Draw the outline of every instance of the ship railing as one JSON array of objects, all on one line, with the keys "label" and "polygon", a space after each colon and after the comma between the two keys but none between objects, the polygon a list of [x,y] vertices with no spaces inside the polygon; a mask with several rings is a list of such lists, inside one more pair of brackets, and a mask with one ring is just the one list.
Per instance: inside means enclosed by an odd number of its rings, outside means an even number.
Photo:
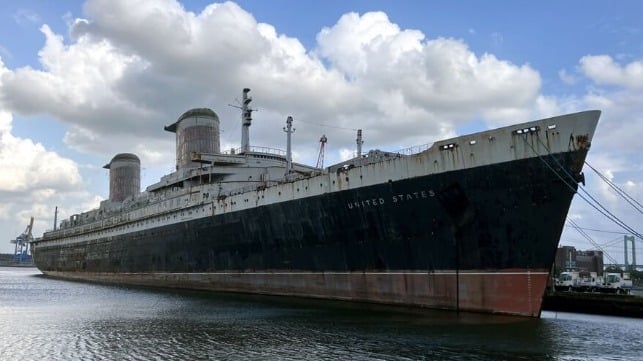
[{"label": "ship railing", "polygon": [[[267,147],[253,146],[249,146],[246,152],[259,153],[264,153],[276,155],[284,157],[286,156],[286,151],[280,149]],[[230,155],[234,155],[241,154],[245,152],[242,148],[236,148],[231,150],[222,152],[223,154]]]},{"label": "ship railing", "polygon": [[223,192],[218,196],[232,196],[245,193],[259,190],[271,186],[269,185],[278,184],[281,182],[278,180],[274,180],[272,181],[254,182],[254,184],[236,188],[227,191]]},{"label": "ship railing", "polygon": [[407,155],[411,155],[419,153],[428,150],[432,145],[432,143],[428,143],[426,144],[418,145],[410,147],[395,151],[394,153]]},{"label": "ship railing", "polygon": [[[131,202],[123,207],[117,208],[126,212],[122,213],[111,210],[98,217],[95,216],[91,222],[85,222],[88,220],[83,218],[83,224],[74,224],[64,228],[59,228],[55,230],[51,229],[44,231],[53,235],[67,236],[105,229],[123,222],[133,221],[147,218],[146,212],[136,217],[132,212],[141,209],[152,207],[168,199],[161,197],[152,198],[146,197],[141,201],[137,201]],[[177,198],[191,193],[191,189],[187,188],[177,192]],[[175,206],[171,206],[169,210],[175,210],[183,207],[177,203]]]}]

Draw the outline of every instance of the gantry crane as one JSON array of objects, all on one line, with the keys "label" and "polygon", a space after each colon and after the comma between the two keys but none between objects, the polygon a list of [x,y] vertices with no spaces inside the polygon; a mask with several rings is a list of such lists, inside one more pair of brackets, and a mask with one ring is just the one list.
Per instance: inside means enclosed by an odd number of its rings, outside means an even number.
[{"label": "gantry crane", "polygon": [[15,244],[14,258],[15,262],[20,263],[31,262],[31,256],[29,250],[29,245],[33,238],[32,232],[34,220],[34,217],[31,217],[29,224],[24,232],[14,239],[9,242]]}]

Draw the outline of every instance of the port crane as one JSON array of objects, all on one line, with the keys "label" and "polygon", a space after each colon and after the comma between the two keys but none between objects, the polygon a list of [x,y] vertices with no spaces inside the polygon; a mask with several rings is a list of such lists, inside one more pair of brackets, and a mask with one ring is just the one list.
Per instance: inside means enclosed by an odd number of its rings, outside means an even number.
[{"label": "port crane", "polygon": [[14,259],[16,263],[31,262],[31,256],[29,251],[29,247],[30,243],[33,239],[32,230],[33,229],[34,217],[31,217],[30,221],[25,231],[13,240],[9,241],[13,244],[15,244]]},{"label": "port crane", "polygon": [[324,160],[324,151],[325,145],[327,142],[327,138],[324,134],[320,139],[320,147],[318,155],[318,159],[317,161],[316,168],[322,169],[323,168]]}]

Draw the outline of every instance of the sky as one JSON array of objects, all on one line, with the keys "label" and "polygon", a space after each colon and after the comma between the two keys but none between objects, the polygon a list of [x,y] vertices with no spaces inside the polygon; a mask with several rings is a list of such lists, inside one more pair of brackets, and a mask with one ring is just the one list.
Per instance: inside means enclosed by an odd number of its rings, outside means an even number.
[{"label": "sky", "polygon": [[[32,215],[35,219],[33,234],[37,237],[53,227],[55,206],[59,211],[59,220],[95,207],[109,195],[108,171],[102,168],[116,153],[137,153],[142,163],[142,189],[175,168],[174,134],[162,130],[187,110],[198,107],[212,108],[221,118],[221,149],[237,148],[240,142],[240,116],[237,108],[243,87],[250,88],[255,110],[249,136],[251,145],[285,149],[284,123],[288,116],[294,117],[293,152],[295,162],[316,165],[322,135],[326,135],[325,166],[353,156],[357,128],[364,131],[364,150],[377,149],[393,151],[467,133],[581,110],[598,109],[603,112],[587,161],[599,174],[586,167],[585,197],[575,197],[568,216],[582,231],[567,225],[559,243],[583,250],[601,247],[614,259],[623,264],[623,234],[642,231],[643,185],[643,1],[457,1],[329,0],[325,1],[249,0],[229,2],[158,0],[113,0],[61,1],[27,0],[19,2],[0,1],[0,253],[13,253],[14,247],[9,241],[24,231]],[[585,201],[593,198],[631,229],[625,230]],[[601,178],[607,179],[636,200],[627,202]],[[643,263],[642,242],[636,238],[637,258]]]}]

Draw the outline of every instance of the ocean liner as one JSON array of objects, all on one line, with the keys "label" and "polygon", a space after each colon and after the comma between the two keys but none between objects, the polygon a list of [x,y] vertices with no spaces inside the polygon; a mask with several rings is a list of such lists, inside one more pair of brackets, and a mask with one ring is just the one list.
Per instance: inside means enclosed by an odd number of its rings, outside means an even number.
[{"label": "ocean liner", "polygon": [[558,116],[444,140],[411,152],[361,151],[361,136],[357,140],[357,157],[326,168],[293,163],[290,153],[291,117],[287,119],[287,152],[249,146],[251,115],[249,89],[243,89],[241,148],[221,153],[219,142],[219,119],[215,112],[204,107],[187,111],[165,130],[176,134],[176,170],[140,192],[140,160],[135,154],[119,153],[104,167],[109,169],[109,197],[98,208],[69,217],[32,243],[34,262],[45,275],[58,278],[133,285],[335,299],[454,310],[539,317],[549,273],[573,195],[584,180],[582,169],[601,111],[594,110]]}]

